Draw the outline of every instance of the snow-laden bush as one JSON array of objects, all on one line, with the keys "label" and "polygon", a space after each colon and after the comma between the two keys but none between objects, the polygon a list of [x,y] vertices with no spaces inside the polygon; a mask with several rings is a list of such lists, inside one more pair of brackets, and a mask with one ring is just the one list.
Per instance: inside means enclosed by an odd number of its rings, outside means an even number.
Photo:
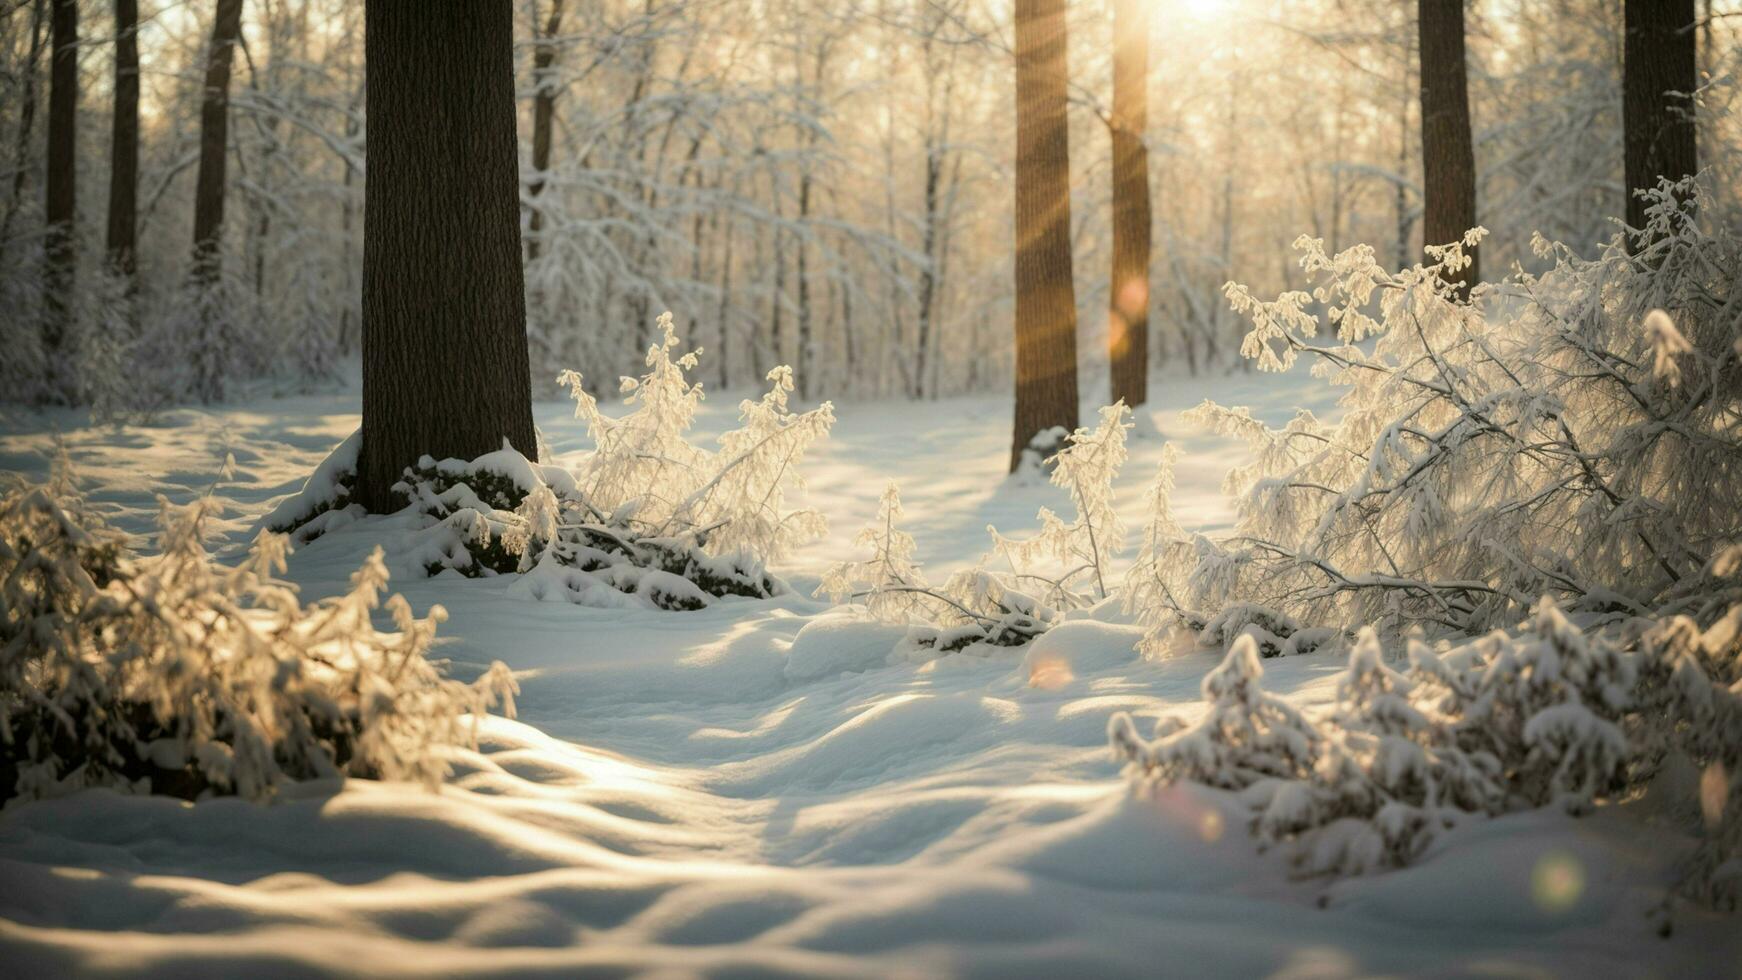
[{"label": "snow-laden bush", "polygon": [[[1572,612],[1616,618],[1646,613],[1705,579],[1706,557],[1742,535],[1742,510],[1734,494],[1713,491],[1742,481],[1741,377],[1737,283],[1742,277],[1742,244],[1729,229],[1706,229],[1691,218],[1698,194],[1667,185],[1652,193],[1650,245],[1630,256],[1617,239],[1589,261],[1539,240],[1537,250],[1554,268],[1462,299],[1441,275],[1461,268],[1480,231],[1435,253],[1436,261],[1394,273],[1381,268],[1366,245],[1327,255],[1320,240],[1299,239],[1303,267],[1320,285],[1264,302],[1236,283],[1226,287],[1231,304],[1253,321],[1242,351],[1263,370],[1283,370],[1307,356],[1321,377],[1346,388],[1340,422],[1328,424],[1303,411],[1279,430],[1263,425],[1246,410],[1204,403],[1194,417],[1252,446],[1254,462],[1230,472],[1225,488],[1238,500],[1237,530],[1222,542],[1167,533],[1170,560],[1151,564],[1140,611],[1152,628],[1206,625],[1203,613],[1243,602],[1277,620],[1345,630],[1367,622],[1396,630],[1419,624],[1451,634],[1480,632],[1522,618],[1541,595],[1553,595]],[[1335,330],[1337,344],[1314,345],[1324,331]]]},{"label": "snow-laden bush", "polygon": [[[898,490],[893,484],[885,491],[874,524],[862,530],[854,543],[872,548],[869,560],[838,562],[826,571],[815,594],[834,601],[863,600],[870,615],[883,621],[909,624],[908,645],[926,653],[951,653],[978,647],[1014,647],[1024,645],[1059,621],[1064,612],[1085,607],[1108,597],[1110,560],[1122,549],[1125,529],[1112,504],[1112,483],[1127,456],[1128,407],[1121,403],[1101,409],[1098,425],[1063,436],[1063,447],[1045,462],[1051,469],[1051,482],[1069,492],[1076,513],[1068,523],[1044,506],[1038,513],[1040,532],[1028,539],[1010,539],[988,525],[993,549],[975,567],[954,575],[939,589],[928,584],[912,559],[914,540],[895,526],[901,515]],[[1006,565],[1009,571],[993,568],[994,563]]]},{"label": "snow-laden bush", "polygon": [[635,409],[621,418],[607,417],[584,389],[580,374],[565,370],[558,380],[571,390],[577,418],[584,419],[597,448],[582,464],[576,480],[591,507],[652,537],[677,536],[692,540],[711,555],[752,555],[764,562],[783,557],[795,544],[826,532],[826,522],[815,510],[786,508],[786,493],[804,487],[800,467],[812,443],[826,437],[834,422],[832,402],[802,414],[789,411],[788,399],[795,386],[791,369],[782,365],[768,372],[769,389],[761,399],[740,402],[740,428],[721,435],[717,452],[691,444],[686,437],[703,394],[701,382],[690,383],[685,375],[699,364],[700,348],[673,359],[678,341],[670,312],[659,317],[660,341],[648,347],[645,376],[621,379],[621,389]]},{"label": "snow-laden bush", "polygon": [[[388,522],[403,532],[388,549],[391,557],[408,567],[434,575],[450,568],[466,576],[518,575],[510,594],[602,606],[637,605],[680,610],[699,609],[724,596],[769,597],[785,589],[766,566],[827,528],[820,513],[787,507],[787,494],[803,487],[800,466],[811,445],[828,434],[834,419],[830,402],[802,414],[787,407],[794,379],[784,366],[769,372],[770,390],[761,398],[740,403],[741,426],[721,436],[716,451],[692,444],[687,437],[704,392],[686,376],[698,365],[699,350],[674,357],[678,341],[669,312],[658,319],[662,340],[649,346],[643,377],[621,379],[631,411],[620,417],[607,416],[573,371],[558,378],[569,388],[595,446],[572,472],[560,465],[535,463],[508,446],[473,460],[421,458],[392,489],[408,505]],[[263,523],[305,541],[359,519],[363,509],[348,502],[361,438],[354,434],[321,464],[303,491],[280,504]]]},{"label": "snow-laden bush", "polygon": [[499,662],[473,684],[450,679],[426,656],[445,613],[438,606],[419,619],[398,594],[384,602],[396,630],[382,632],[371,622],[389,577],[378,549],[354,575],[348,594],[306,605],[276,575],[283,570],[289,541],[264,532],[236,568],[214,565],[204,549],[205,523],[216,507],[207,499],[179,508],[162,502],[158,556],[138,557],[85,506],[63,464],[46,486],[15,485],[0,498],[0,799],[42,797],[93,785],[193,798],[209,792],[263,799],[288,780],[349,775],[437,784],[447,772],[446,748],[474,743],[477,718],[498,702],[511,714],[515,683]]},{"label": "snow-laden bush", "polygon": [[[1640,638],[1641,660],[1637,715],[1630,720],[1629,731],[1641,764],[1639,778],[1650,776],[1672,755],[1679,756],[1700,773],[1697,805],[1700,839],[1680,886],[1682,893],[1700,902],[1731,910],[1742,908],[1742,596],[1732,587],[1728,612],[1705,626],[1697,616],[1681,612],[1656,621]],[[1714,562],[1717,575],[1733,576],[1742,569],[1742,546],[1731,546]]]},{"label": "snow-laden bush", "polygon": [[[1254,321],[1243,352],[1263,369],[1283,370],[1305,355],[1322,377],[1348,388],[1336,425],[1303,413],[1274,430],[1243,409],[1204,404],[1197,417],[1251,445],[1255,458],[1226,481],[1240,505],[1237,532],[1221,542],[1185,534],[1170,515],[1171,458],[1157,478],[1142,551],[1124,592],[1154,654],[1181,627],[1231,651],[1204,691],[1213,711],[1198,727],[1164,722],[1147,742],[1124,715],[1111,722],[1110,742],[1140,785],[1186,779],[1240,792],[1261,842],[1297,841],[1303,869],[1348,873],[1417,859],[1442,829],[1468,817],[1557,805],[1574,812],[1666,787],[1652,780],[1676,756],[1701,773],[1699,845],[1682,888],[1686,895],[1733,908],[1742,892],[1742,586],[1742,500],[1725,489],[1742,477],[1742,318],[1735,314],[1742,245],[1730,230],[1701,227],[1697,189],[1665,184],[1652,193],[1647,246],[1629,256],[1617,240],[1591,261],[1538,241],[1553,269],[1459,299],[1441,274],[1461,269],[1481,230],[1400,274],[1380,269],[1365,246],[1328,256],[1319,241],[1301,238],[1302,264],[1322,285],[1265,302],[1231,283],[1228,298]],[[1362,623],[1332,711],[1303,722],[1255,691],[1259,657],[1331,644]],[[1378,637],[1426,628],[1448,636],[1438,647],[1410,639],[1406,665],[1387,664]],[[1319,348],[1310,341],[1328,324],[1341,342]]]},{"label": "snow-laden bush", "polygon": [[1693,899],[1732,910],[1742,901],[1742,768],[1742,604],[1703,629],[1683,614],[1635,625],[1635,630],[1593,634],[1580,630],[1551,599],[1543,598],[1525,627],[1438,649],[1413,639],[1402,670],[1387,663],[1376,631],[1363,629],[1338,680],[1335,704],[1319,717],[1305,717],[1282,698],[1262,692],[1257,644],[1250,635],[1237,638],[1223,663],[1202,684],[1209,711],[1196,725],[1165,717],[1145,740],[1128,714],[1117,714],[1108,723],[1111,747],[1140,791],[1182,780],[1234,791],[1249,813],[1252,833],[1263,845],[1293,844],[1296,866],[1304,873],[1355,873],[1407,864],[1425,854],[1439,832],[1465,820],[1554,805],[1576,814],[1647,792],[1671,792],[1654,781],[1668,755],[1681,754],[1701,775],[1695,832],[1700,839],[1679,889]]}]

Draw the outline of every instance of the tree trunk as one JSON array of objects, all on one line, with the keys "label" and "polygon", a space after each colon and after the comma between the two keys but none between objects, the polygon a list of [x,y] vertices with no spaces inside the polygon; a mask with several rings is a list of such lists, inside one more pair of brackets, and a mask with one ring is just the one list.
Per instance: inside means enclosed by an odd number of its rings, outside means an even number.
[{"label": "tree trunk", "polygon": [[1014,472],[1035,436],[1057,426],[1074,431],[1078,420],[1075,302],[1072,271],[1067,103],[1065,0],[1015,0],[1016,144],[1015,181],[1015,412],[1010,467]]},{"label": "tree trunk", "polygon": [[[1635,229],[1644,229],[1646,203],[1636,192],[1655,187],[1660,177],[1676,180],[1693,175],[1697,169],[1696,129],[1692,94],[1697,87],[1695,13],[1694,0],[1627,0],[1624,5],[1625,32],[1623,66],[1626,209],[1626,224]],[[1627,242],[1631,251],[1650,243],[1630,235]]]},{"label": "tree trunk", "polygon": [[126,279],[130,289],[136,270],[136,244],[140,81],[137,42],[137,0],[115,0],[116,39],[110,177],[107,222],[106,258],[111,269]]},{"label": "tree trunk", "polygon": [[533,65],[534,98],[531,166],[533,173],[527,188],[530,210],[526,248],[527,260],[529,264],[539,256],[544,218],[538,199],[544,190],[550,161],[556,90],[553,68],[556,52],[554,40],[561,28],[564,0],[553,0],[550,16],[534,50]]},{"label": "tree trunk", "polygon": [[45,250],[43,344],[48,373],[46,399],[57,402],[69,401],[72,394],[66,375],[64,344],[72,322],[77,257],[75,220],[76,202],[76,120],[78,100],[78,0],[53,0],[51,23],[52,43],[45,210]]},{"label": "tree trunk", "polygon": [[471,459],[509,444],[531,459],[537,454],[532,418],[520,239],[512,10],[508,3],[420,3],[413,0],[369,0],[366,9],[367,114],[363,291],[363,420],[356,500],[373,512],[395,507],[391,486],[422,455]]},{"label": "tree trunk", "polygon": [[27,177],[31,169],[28,165],[32,133],[37,107],[36,95],[41,48],[43,44],[47,5],[46,0],[34,0],[32,7],[30,45],[22,72],[20,116],[14,155],[12,184],[6,212],[0,219],[0,258],[11,241],[11,228],[22,201]]},{"label": "tree trunk", "polygon": [[1111,134],[1113,150],[1112,195],[1113,250],[1109,299],[1109,353],[1111,396],[1134,408],[1147,401],[1149,277],[1151,212],[1146,144],[1149,28],[1148,0],[1114,0],[1114,32],[1115,42]]},{"label": "tree trunk", "polygon": [[929,360],[933,346],[932,331],[934,300],[937,277],[937,263],[939,192],[942,175],[941,154],[929,125],[924,138],[925,174],[923,189],[923,218],[922,251],[924,262],[920,267],[917,303],[917,336],[915,348],[915,367],[910,389],[910,398],[917,400],[926,397]]},{"label": "tree trunk", "polygon": [[193,244],[193,278],[202,287],[208,287],[217,280],[221,262],[221,240],[225,201],[229,85],[234,51],[239,34],[243,0],[218,0],[212,29],[202,98],[199,166],[196,187]]},{"label": "tree trunk", "polygon": [[[1444,245],[1462,240],[1465,233],[1476,226],[1476,176],[1466,82],[1463,0],[1419,0],[1420,87],[1424,192],[1423,244]],[[1476,253],[1470,250],[1471,263],[1464,271],[1446,277],[1464,294],[1480,279]]]}]

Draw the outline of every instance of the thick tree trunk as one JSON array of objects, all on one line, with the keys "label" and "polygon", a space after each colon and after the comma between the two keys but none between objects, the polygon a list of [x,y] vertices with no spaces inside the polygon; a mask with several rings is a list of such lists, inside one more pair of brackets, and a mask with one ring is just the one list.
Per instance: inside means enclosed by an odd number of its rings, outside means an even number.
[{"label": "thick tree trunk", "polygon": [[[1677,180],[1697,172],[1695,109],[1692,94],[1697,87],[1695,13],[1694,0],[1626,0],[1624,7],[1625,34],[1623,59],[1625,178],[1627,190],[1626,223],[1634,229],[1644,228],[1646,201],[1635,195],[1638,190],[1655,187],[1660,177]],[[1647,243],[1628,237],[1629,249],[1636,249]]]},{"label": "thick tree trunk", "polygon": [[1035,436],[1057,426],[1074,431],[1078,420],[1075,301],[1072,271],[1067,103],[1066,23],[1064,0],[1015,0],[1016,142],[1015,185],[1015,410],[1010,466],[1014,472]]},{"label": "thick tree trunk", "polygon": [[[1466,232],[1476,226],[1476,176],[1467,93],[1463,12],[1464,0],[1419,0],[1420,87],[1424,194],[1423,244],[1444,245],[1461,240]],[[1471,264],[1458,274],[1446,277],[1464,292],[1480,280],[1478,258],[1471,250]]]},{"label": "thick tree trunk", "polygon": [[218,0],[212,30],[202,97],[200,151],[196,188],[193,245],[193,277],[203,287],[211,285],[218,277],[221,261],[221,240],[225,201],[229,88],[234,50],[239,34],[243,0]]},{"label": "thick tree trunk", "polygon": [[116,39],[110,176],[107,223],[106,257],[111,269],[131,282],[136,271],[136,244],[140,83],[137,41],[137,0],[115,0]]},{"label": "thick tree trunk", "polygon": [[49,107],[45,215],[45,248],[43,346],[49,374],[45,398],[57,402],[68,401],[72,394],[67,383],[64,345],[72,322],[77,257],[75,220],[76,202],[76,121],[78,98],[78,0],[54,0],[51,20],[52,50]]},{"label": "thick tree trunk", "polygon": [[1149,47],[1149,0],[1114,0],[1114,66],[1111,128],[1113,237],[1111,277],[1109,288],[1109,363],[1112,398],[1135,408],[1147,400],[1149,278],[1151,215],[1147,149],[1143,138],[1147,125],[1147,91]]},{"label": "thick tree trunk", "polygon": [[394,507],[391,485],[421,456],[473,458],[508,444],[532,459],[537,453],[532,419],[519,226],[519,184],[514,81],[512,7],[506,3],[424,3],[417,0],[369,0],[366,8],[367,112],[363,294],[363,425],[356,500],[373,512]]},{"label": "thick tree trunk", "polygon": [[530,203],[526,255],[529,263],[539,256],[544,219],[543,211],[536,201],[545,188],[550,161],[556,89],[553,67],[557,51],[555,40],[561,28],[564,0],[553,0],[550,16],[535,46],[533,58],[533,79],[535,88],[531,158],[532,176],[528,183],[527,193]]}]

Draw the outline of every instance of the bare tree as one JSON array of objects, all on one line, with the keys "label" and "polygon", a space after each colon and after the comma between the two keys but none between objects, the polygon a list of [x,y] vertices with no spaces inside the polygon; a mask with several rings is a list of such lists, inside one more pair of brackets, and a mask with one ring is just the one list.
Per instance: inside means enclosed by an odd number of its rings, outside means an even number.
[{"label": "bare tree", "polygon": [[473,458],[508,444],[533,459],[537,453],[531,413],[519,216],[512,8],[507,3],[421,3],[414,0],[370,0],[366,8],[367,109],[368,113],[363,290],[363,418],[356,500],[374,512],[394,509],[393,485],[420,456]]},{"label": "bare tree", "polygon": [[1072,272],[1067,101],[1066,16],[1064,0],[1015,0],[1016,147],[1015,176],[1015,412],[1010,467],[1014,473],[1035,437],[1059,427],[1071,432],[1078,424],[1075,299]]},{"label": "bare tree", "polygon": [[11,191],[5,214],[0,219],[0,256],[4,252],[10,241],[12,224],[22,202],[26,182],[30,169],[28,162],[33,127],[37,109],[38,66],[44,39],[44,25],[46,20],[47,0],[35,0],[31,5],[30,43],[21,74],[20,112],[14,156]]},{"label": "bare tree", "polygon": [[76,208],[76,151],[78,91],[78,0],[54,0],[51,21],[52,46],[45,209],[45,247],[43,345],[50,375],[44,397],[55,402],[70,400],[73,394],[64,375],[64,347],[72,319],[77,259]]},{"label": "bare tree", "polygon": [[531,154],[532,177],[527,186],[529,215],[526,250],[529,263],[538,258],[545,215],[538,202],[539,195],[544,191],[550,164],[553,125],[558,84],[553,67],[557,52],[557,40],[562,24],[564,0],[553,0],[550,15],[541,33],[535,16],[532,26],[536,36],[533,59],[533,80],[535,89]]},{"label": "bare tree", "polygon": [[1112,146],[1112,215],[1113,247],[1109,293],[1109,357],[1112,398],[1135,408],[1147,401],[1149,280],[1151,211],[1146,140],[1149,43],[1148,0],[1114,0],[1114,44],[1113,97],[1110,127]]},{"label": "bare tree", "polygon": [[[1694,0],[1626,0],[1624,5],[1623,112],[1627,225],[1636,229],[1644,228],[1646,202],[1633,192],[1655,186],[1660,176],[1674,180],[1693,175],[1697,169],[1696,130],[1693,93],[1697,87],[1695,13]],[[1645,244],[1629,237],[1630,249]]]},{"label": "bare tree", "polygon": [[140,82],[137,40],[138,0],[115,0],[116,47],[114,61],[114,80],[111,158],[107,224],[106,256],[111,269],[131,282],[136,270],[137,198],[139,154],[139,104]]},{"label": "bare tree", "polygon": [[221,260],[221,241],[225,202],[229,93],[234,50],[240,31],[243,0],[218,0],[210,38],[201,104],[199,165],[196,183],[192,273],[197,284],[207,288],[217,280]]},{"label": "bare tree", "polygon": [[[1445,245],[1462,239],[1465,233],[1476,225],[1476,176],[1467,91],[1463,8],[1464,0],[1419,0],[1418,8],[1424,207],[1423,240],[1425,245]],[[1465,291],[1480,280],[1478,258],[1472,249],[1470,265],[1454,278]]]}]

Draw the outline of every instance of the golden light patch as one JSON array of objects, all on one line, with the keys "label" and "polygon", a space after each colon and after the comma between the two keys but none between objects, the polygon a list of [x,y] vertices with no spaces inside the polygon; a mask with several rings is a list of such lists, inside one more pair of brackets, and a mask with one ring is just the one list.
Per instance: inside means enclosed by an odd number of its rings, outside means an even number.
[{"label": "golden light patch", "polygon": [[1578,859],[1562,851],[1552,851],[1540,858],[1532,871],[1531,882],[1532,898],[1540,909],[1553,913],[1564,912],[1576,904],[1582,895],[1585,882],[1584,869]]},{"label": "golden light patch", "polygon": [[1716,828],[1722,819],[1729,790],[1729,778],[1725,768],[1721,762],[1714,762],[1703,771],[1701,779],[1699,796],[1702,815],[1705,825],[1709,829]]},{"label": "golden light patch", "polygon": [[1031,659],[1029,666],[1028,685],[1033,688],[1050,691],[1062,689],[1074,679],[1074,673],[1068,661],[1064,657],[1056,655],[1043,655]]}]

